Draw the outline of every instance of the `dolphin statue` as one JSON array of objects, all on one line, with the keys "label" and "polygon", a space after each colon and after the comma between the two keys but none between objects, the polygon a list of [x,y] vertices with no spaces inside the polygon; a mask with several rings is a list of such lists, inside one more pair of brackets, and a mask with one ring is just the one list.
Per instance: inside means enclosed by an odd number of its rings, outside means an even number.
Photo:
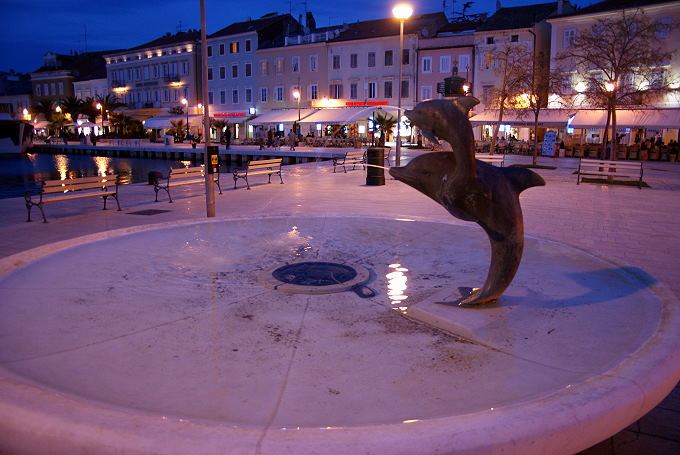
[{"label": "dolphin statue", "polygon": [[411,110],[406,110],[405,114],[422,132],[429,139],[436,142],[439,137],[451,145],[452,152],[434,152],[418,156],[402,167],[391,167],[388,172],[396,179],[416,189],[442,205],[456,218],[478,223],[488,235],[491,246],[491,262],[486,280],[481,288],[475,289],[458,301],[458,305],[479,305],[496,301],[510,284],[520,264],[524,243],[523,218],[518,194],[528,188],[545,185],[544,179],[531,170],[523,168],[500,168],[475,159],[474,138],[471,124],[468,119],[468,111],[480,101],[472,97],[463,97],[455,100],[432,100],[419,103]]}]

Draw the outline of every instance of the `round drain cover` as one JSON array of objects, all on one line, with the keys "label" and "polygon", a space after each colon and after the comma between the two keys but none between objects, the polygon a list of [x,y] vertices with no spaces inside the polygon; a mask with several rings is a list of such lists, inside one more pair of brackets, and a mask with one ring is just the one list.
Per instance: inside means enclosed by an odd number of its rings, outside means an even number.
[{"label": "round drain cover", "polygon": [[299,263],[289,264],[278,268],[272,272],[273,277],[282,282],[292,284],[304,286],[326,286],[339,284],[347,282],[351,280],[357,276],[357,272],[352,267],[342,264],[326,262],[301,262]]},{"label": "round drain cover", "polygon": [[258,273],[258,280],[267,287],[286,292],[312,294],[323,294],[347,291],[358,285],[366,283],[370,277],[370,272],[363,267],[353,264],[318,261],[301,261],[291,263]]}]

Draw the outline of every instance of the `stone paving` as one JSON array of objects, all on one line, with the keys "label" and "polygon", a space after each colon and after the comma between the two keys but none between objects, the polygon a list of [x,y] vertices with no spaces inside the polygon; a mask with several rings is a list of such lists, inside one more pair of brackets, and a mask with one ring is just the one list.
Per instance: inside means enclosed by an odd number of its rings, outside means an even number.
[{"label": "stone paving", "polygon": [[[539,164],[558,166],[553,170],[537,170],[546,180],[548,186],[529,189],[521,195],[527,235],[572,245],[621,264],[635,267],[659,280],[680,297],[680,284],[677,259],[680,255],[680,163],[645,162],[644,180],[652,187],[640,190],[634,187],[587,184],[576,185],[577,159],[539,158]],[[465,223],[454,219],[437,204],[408,187],[387,177],[385,186],[365,186],[365,174],[362,170],[333,174],[331,163],[327,161],[284,167],[284,185],[274,183],[267,185],[265,179],[254,179],[251,190],[230,188],[231,175],[224,174],[224,195],[216,195],[216,214],[223,218],[313,214],[326,215],[374,216]],[[0,199],[0,253],[3,257],[44,244],[117,228],[205,217],[205,198],[199,185],[178,188],[173,194],[174,204],[162,197],[154,204],[154,190],[147,185],[138,184],[120,187],[121,213],[114,210],[102,211],[100,202],[92,198],[46,206],[49,223],[25,223],[26,213],[22,199]],[[676,387],[667,399],[644,417],[619,433],[582,453],[583,455],[680,454],[680,387]],[[530,156],[508,156],[506,163],[530,163]],[[149,209],[168,210],[154,215],[138,215],[132,213]],[[404,162],[420,152],[405,149]]]}]

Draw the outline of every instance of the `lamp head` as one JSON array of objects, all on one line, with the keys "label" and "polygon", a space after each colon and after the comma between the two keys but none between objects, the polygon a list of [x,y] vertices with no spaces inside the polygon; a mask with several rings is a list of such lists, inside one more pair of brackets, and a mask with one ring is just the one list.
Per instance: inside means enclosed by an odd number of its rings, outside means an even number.
[{"label": "lamp head", "polygon": [[413,10],[412,6],[406,3],[399,3],[393,7],[392,12],[394,17],[400,20],[405,20],[411,17]]},{"label": "lamp head", "polygon": [[96,104],[96,109],[100,110],[102,109],[102,105],[99,103]]},{"label": "lamp head", "polygon": [[180,102],[184,105],[188,105],[188,101],[185,97],[181,98]]}]

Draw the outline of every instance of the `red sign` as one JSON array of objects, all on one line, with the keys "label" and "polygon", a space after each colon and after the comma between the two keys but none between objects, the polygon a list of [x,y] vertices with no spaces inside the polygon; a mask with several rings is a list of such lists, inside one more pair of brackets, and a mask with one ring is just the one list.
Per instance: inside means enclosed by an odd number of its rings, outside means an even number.
[{"label": "red sign", "polygon": [[346,106],[375,106],[388,105],[388,101],[368,101],[364,102],[346,102]]},{"label": "red sign", "polygon": [[235,113],[220,113],[212,114],[216,117],[231,117],[244,116],[247,114],[244,112],[239,112]]}]

